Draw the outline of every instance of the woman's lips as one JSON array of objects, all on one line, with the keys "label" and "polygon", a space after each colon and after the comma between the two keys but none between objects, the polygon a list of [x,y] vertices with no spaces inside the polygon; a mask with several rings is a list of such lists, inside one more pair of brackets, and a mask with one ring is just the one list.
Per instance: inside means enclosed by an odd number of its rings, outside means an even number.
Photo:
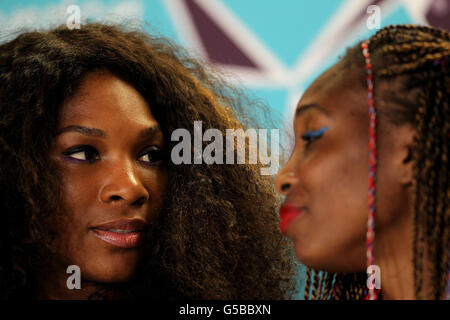
[{"label": "woman's lips", "polygon": [[285,204],[280,207],[280,214],[281,220],[280,224],[281,234],[285,234],[287,227],[289,226],[293,219],[297,217],[303,210],[300,208],[292,205],[286,204]]},{"label": "woman's lips", "polygon": [[93,227],[91,229],[97,237],[106,242],[121,248],[134,248],[138,246],[141,242],[144,236],[144,232],[147,228],[147,224],[143,220],[139,219],[135,219],[131,220],[127,219],[120,219]]},{"label": "woman's lips", "polygon": [[144,236],[143,232],[139,231],[136,232],[130,231],[127,233],[123,233],[119,232],[102,230],[98,229],[93,229],[94,234],[99,238],[106,242],[121,248],[134,248],[138,246]]}]

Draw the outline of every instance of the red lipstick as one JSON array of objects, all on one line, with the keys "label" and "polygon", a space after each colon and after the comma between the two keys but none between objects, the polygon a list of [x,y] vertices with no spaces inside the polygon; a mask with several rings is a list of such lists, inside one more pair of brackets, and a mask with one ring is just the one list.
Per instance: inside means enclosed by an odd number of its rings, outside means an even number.
[{"label": "red lipstick", "polygon": [[144,232],[147,228],[147,223],[140,219],[120,219],[93,227],[91,229],[97,237],[106,242],[115,246],[122,248],[134,248],[138,246],[142,240],[144,236]]},{"label": "red lipstick", "polygon": [[300,208],[292,205],[286,204],[285,204],[280,207],[280,214],[281,220],[280,225],[281,233],[284,234],[288,226],[292,221],[293,219],[299,215],[302,211]]}]

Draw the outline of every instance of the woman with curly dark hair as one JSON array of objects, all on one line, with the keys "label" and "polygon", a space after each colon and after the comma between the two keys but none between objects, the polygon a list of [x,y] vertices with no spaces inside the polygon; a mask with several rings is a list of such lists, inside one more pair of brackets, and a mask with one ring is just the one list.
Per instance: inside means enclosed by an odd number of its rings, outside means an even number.
[{"label": "woman with curly dark hair", "polygon": [[[287,299],[294,290],[294,268],[288,244],[278,231],[277,200],[269,177],[259,175],[261,165],[175,164],[168,158],[172,149],[171,132],[183,127],[193,134],[193,121],[202,121],[203,129],[214,128],[224,132],[227,128],[244,129],[252,123],[243,112],[242,96],[195,60],[190,58],[165,39],[153,37],[143,32],[99,24],[86,24],[76,31],[61,27],[47,31],[25,33],[0,46],[0,211],[2,215],[0,238],[0,296],[4,299],[22,298],[63,299],[107,298],[200,299]],[[81,274],[81,288],[70,290],[68,278],[74,264]]]},{"label": "woman with curly dark hair", "polygon": [[287,197],[281,209],[283,232],[293,240],[297,257],[308,267],[305,295],[307,299],[450,299],[450,176],[449,172],[450,96],[450,35],[447,31],[424,26],[408,25],[394,25],[379,30],[373,37],[350,48],[342,59],[319,77],[307,90],[299,101],[294,122],[296,137],[296,146],[288,163],[278,174],[276,181],[278,191]]}]

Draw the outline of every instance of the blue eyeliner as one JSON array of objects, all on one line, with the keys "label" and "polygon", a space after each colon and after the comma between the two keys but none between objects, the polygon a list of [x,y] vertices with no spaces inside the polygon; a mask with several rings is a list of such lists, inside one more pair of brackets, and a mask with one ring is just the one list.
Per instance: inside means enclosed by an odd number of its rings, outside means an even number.
[{"label": "blue eyeliner", "polygon": [[324,127],[314,131],[309,131],[303,134],[302,133],[302,138],[317,138],[323,135],[323,133],[327,131],[329,128],[329,126],[325,126],[327,127]]},{"label": "blue eyeliner", "polygon": [[321,137],[329,128],[328,126],[324,127],[323,127],[317,130],[309,131],[301,135],[301,137],[306,143],[305,149],[306,148],[308,148],[312,142]]}]

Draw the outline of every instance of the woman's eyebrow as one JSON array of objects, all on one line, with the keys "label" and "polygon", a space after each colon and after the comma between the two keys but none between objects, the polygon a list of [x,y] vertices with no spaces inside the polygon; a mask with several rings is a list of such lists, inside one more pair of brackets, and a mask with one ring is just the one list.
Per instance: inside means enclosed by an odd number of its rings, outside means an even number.
[{"label": "woman's eyebrow", "polygon": [[159,125],[157,124],[154,125],[143,130],[139,133],[138,138],[140,139],[144,139],[153,137],[156,133],[161,133],[162,131]]},{"label": "woman's eyebrow", "polygon": [[[103,130],[96,128],[92,128],[79,125],[70,125],[58,131],[58,135],[67,132],[77,132],[83,135],[103,138],[107,138],[107,134]],[[138,139],[145,139],[154,136],[157,132],[161,132],[161,127],[157,124],[142,130],[138,135]]]},{"label": "woman's eyebrow", "polygon": [[84,135],[89,136],[93,136],[102,138],[106,138],[106,136],[107,136],[105,132],[99,129],[95,128],[91,128],[83,126],[77,125],[70,125],[58,131],[58,135],[59,135],[66,132],[77,132]]},{"label": "woman's eyebrow", "polygon": [[300,116],[305,112],[310,109],[316,109],[328,115],[328,111],[317,103],[314,103],[305,105],[301,106],[298,106],[296,110],[295,115],[296,118]]}]

